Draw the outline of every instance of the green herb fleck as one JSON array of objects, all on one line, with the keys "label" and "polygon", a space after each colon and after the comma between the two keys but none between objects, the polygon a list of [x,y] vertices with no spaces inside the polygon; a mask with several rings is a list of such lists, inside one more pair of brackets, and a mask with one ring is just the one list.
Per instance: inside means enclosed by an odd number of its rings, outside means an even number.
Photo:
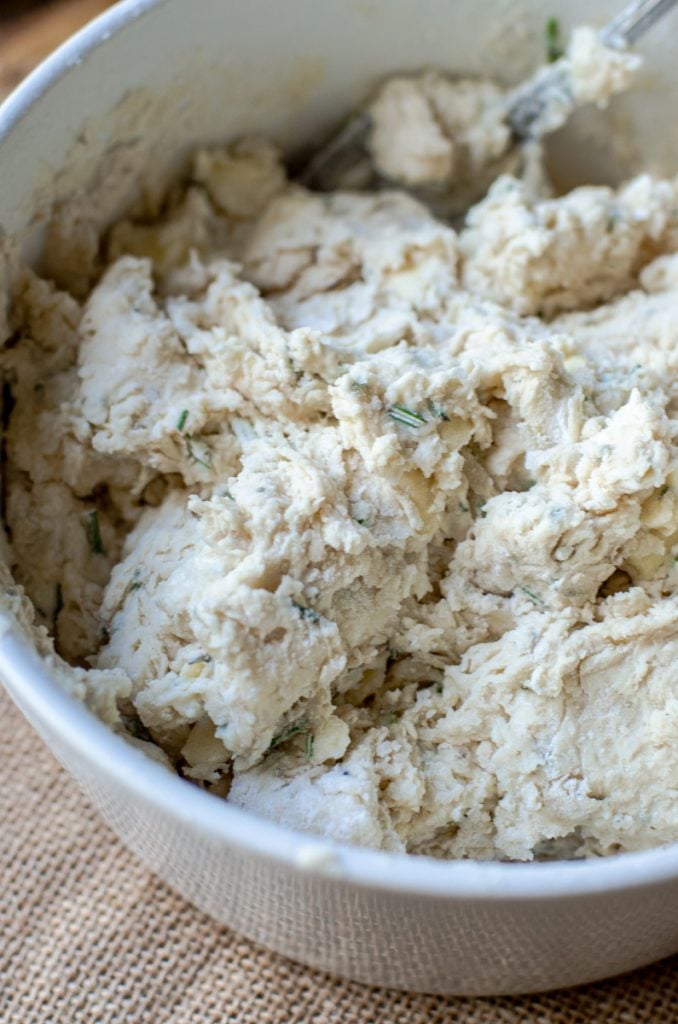
[{"label": "green herb fleck", "polygon": [[388,411],[388,415],[397,422],[412,427],[418,427],[427,422],[425,418],[419,414],[410,410],[402,405],[393,404]]},{"label": "green herb fleck", "polygon": [[121,715],[121,723],[126,732],[137,739],[152,743],[152,737],[150,733],[138,716],[134,715]]},{"label": "green herb fleck", "polygon": [[307,734],[309,730],[309,724],[304,720],[287,727],[278,734],[272,738],[271,742],[268,749],[273,750],[293,737],[300,734]]},{"label": "green herb fleck", "polygon": [[564,50],[562,45],[560,24],[557,18],[551,17],[546,20],[545,29],[546,59],[549,63],[553,63],[563,56]]},{"label": "green herb fleck", "polygon": [[442,694],[444,689],[443,684],[437,684],[435,688],[436,693],[438,694]]},{"label": "green herb fleck", "polygon": [[297,365],[292,357],[288,355],[288,364],[291,370],[295,376],[297,382],[303,377],[304,373]]},{"label": "green herb fleck", "polygon": [[609,210],[607,216],[606,229],[608,233],[613,231],[621,219],[621,215],[619,211],[615,210]]},{"label": "green herb fleck", "polygon": [[92,510],[87,514],[86,525],[86,533],[90,548],[93,553],[103,555],[105,552],[101,536],[97,510]]},{"label": "green herb fleck", "polygon": [[313,734],[309,731],[306,737],[306,742],[305,751],[306,757],[309,761],[313,759],[314,753],[314,738]]},{"label": "green herb fleck", "polygon": [[177,431],[182,432],[186,423],[188,416],[188,410],[184,408],[181,412],[177,422],[176,427]]},{"label": "green herb fleck", "polygon": [[460,500],[458,504],[460,510],[465,513],[469,511],[469,506],[464,502]]},{"label": "green herb fleck", "polygon": [[359,390],[363,389],[367,387],[367,382],[355,380],[351,382],[351,388],[354,390]]},{"label": "green herb fleck", "polygon": [[431,412],[435,418],[445,421],[449,421],[449,417],[441,406],[432,400],[428,400],[428,407]]},{"label": "green herb fleck", "polygon": [[302,605],[295,601],[292,601],[293,605],[299,612],[302,618],[315,623],[320,622],[321,616],[315,609]]},{"label": "green herb fleck", "polygon": [[517,588],[527,595],[533,603],[537,605],[543,606],[544,602],[542,598],[526,587],[521,585]]},{"label": "green herb fleck", "polygon": [[199,455],[194,446],[195,438],[191,435],[184,435],[189,456],[192,460],[209,470],[212,468],[211,461],[211,454],[207,445],[203,443],[203,447],[202,451]]},{"label": "green herb fleck", "polygon": [[130,591],[135,591],[141,589],[144,581],[140,577],[138,568],[133,574],[133,576],[129,588]]}]

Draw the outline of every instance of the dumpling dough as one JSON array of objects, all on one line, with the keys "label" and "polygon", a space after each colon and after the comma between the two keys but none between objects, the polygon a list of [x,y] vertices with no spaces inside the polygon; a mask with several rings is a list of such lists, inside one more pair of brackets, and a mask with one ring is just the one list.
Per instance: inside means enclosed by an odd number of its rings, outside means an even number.
[{"label": "dumpling dough", "polygon": [[[90,293],[76,298],[26,271],[17,285],[3,366],[15,399],[7,436],[7,557],[18,582],[3,577],[3,600],[64,685],[133,742],[197,783],[260,815],[342,841],[442,857],[510,858],[598,855],[678,840],[678,708],[674,667],[678,653],[678,480],[675,382],[678,299],[676,183],[643,175],[617,189],[585,186],[556,199],[503,172],[458,233],[401,191],[315,195],[288,181],[273,146],[253,139],[196,154],[188,187],[174,190],[161,215],[116,224],[99,246],[105,265]],[[488,167],[506,172],[505,92],[492,83],[450,82],[433,72],[388,84],[376,102],[373,150],[384,175],[410,183],[437,177],[460,185]],[[604,100],[627,83],[634,60],[597,52],[594,33],[583,33],[566,57],[578,100]],[[78,282],[97,270],[78,266]]]},{"label": "dumpling dough", "polygon": [[[465,197],[475,195],[502,171],[516,165],[518,154],[513,159],[509,152],[512,141],[509,113],[525,91],[531,98],[535,87],[530,81],[514,89],[502,88],[489,79],[449,78],[438,72],[428,71],[422,74],[390,78],[379,90],[368,108],[372,124],[368,145],[374,167],[382,178],[409,187],[445,189],[454,194],[451,200],[455,213],[466,208]],[[597,31],[582,25],[573,31],[571,42],[556,68],[549,66],[540,69],[535,78],[544,98],[540,116],[531,127],[532,142],[561,126],[577,107],[592,103],[604,108],[613,96],[629,87],[641,63],[639,56],[603,44]]]}]

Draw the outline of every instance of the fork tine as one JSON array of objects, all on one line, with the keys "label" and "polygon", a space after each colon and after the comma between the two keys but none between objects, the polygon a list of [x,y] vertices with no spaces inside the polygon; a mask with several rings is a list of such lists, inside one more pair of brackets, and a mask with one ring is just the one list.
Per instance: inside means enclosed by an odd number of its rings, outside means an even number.
[{"label": "fork tine", "polygon": [[304,168],[298,179],[302,185],[323,191],[331,189],[343,172],[348,170],[355,164],[357,157],[364,152],[366,140],[372,123],[370,114],[364,111],[351,117],[340,131],[315,153]]}]

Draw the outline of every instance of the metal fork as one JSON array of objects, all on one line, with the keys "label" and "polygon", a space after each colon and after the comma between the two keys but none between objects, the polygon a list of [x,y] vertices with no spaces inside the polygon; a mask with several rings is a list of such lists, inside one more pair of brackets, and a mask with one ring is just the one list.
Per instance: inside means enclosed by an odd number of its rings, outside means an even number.
[{"label": "metal fork", "polygon": [[[567,103],[571,100],[566,62],[560,59],[549,65],[541,68],[512,94],[507,107],[506,119],[511,128],[514,141],[518,142],[554,130],[562,124],[568,115]],[[370,111],[363,109],[352,116],[341,130],[311,156],[297,179],[307,187],[321,191],[328,191],[337,186],[346,173],[365,157],[367,140],[372,126]],[[632,44],[676,4],[678,0],[631,0],[599,33],[601,41],[608,47],[622,49]],[[555,94],[562,98],[563,115],[561,119],[550,117],[546,127],[539,128],[548,104],[552,103]],[[423,191],[417,188],[416,193],[421,200]]]}]

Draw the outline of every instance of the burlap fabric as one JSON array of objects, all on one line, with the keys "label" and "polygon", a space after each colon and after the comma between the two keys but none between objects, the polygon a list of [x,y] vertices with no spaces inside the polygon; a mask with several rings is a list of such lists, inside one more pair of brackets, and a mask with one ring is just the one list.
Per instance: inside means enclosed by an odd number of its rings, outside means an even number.
[{"label": "burlap fabric", "polygon": [[369,989],[302,968],[247,942],[196,911],[161,884],[116,840],[0,689],[0,1024],[370,1024],[524,1024],[675,1024],[678,1020],[678,957],[620,979],[578,989],[518,999],[445,999]]}]

